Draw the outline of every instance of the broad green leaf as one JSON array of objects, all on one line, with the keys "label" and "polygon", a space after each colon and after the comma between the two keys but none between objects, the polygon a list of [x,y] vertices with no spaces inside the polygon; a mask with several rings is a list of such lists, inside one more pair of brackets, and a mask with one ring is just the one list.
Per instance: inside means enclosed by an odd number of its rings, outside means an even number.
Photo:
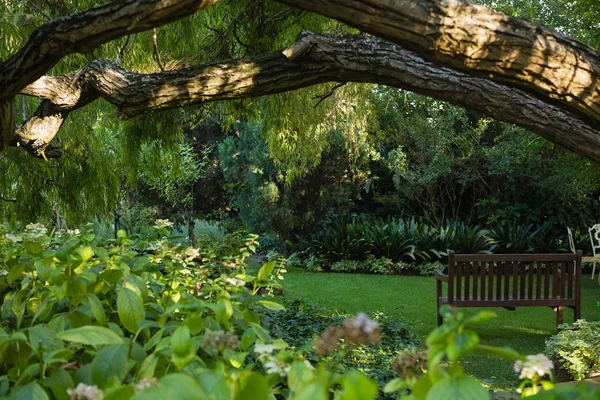
[{"label": "broad green leaf", "polygon": [[405,380],[401,378],[395,378],[388,382],[387,382],[383,390],[384,393],[391,393],[406,389],[407,388],[407,384]]},{"label": "broad green leaf", "polygon": [[258,324],[251,322],[249,324],[255,332],[257,336],[261,341],[265,343],[269,343],[271,340],[271,338],[268,332]]},{"label": "broad green leaf", "polygon": [[17,387],[12,398],[15,400],[50,400],[47,394],[44,390],[37,382],[31,382],[23,386]]},{"label": "broad green leaf", "polygon": [[350,370],[344,374],[341,382],[342,386],[342,390],[338,395],[338,400],[372,400],[377,396],[378,390],[377,385],[371,380],[359,372]]},{"label": "broad green leaf", "polygon": [[178,369],[182,369],[194,359],[195,353],[193,345],[191,340],[189,328],[183,324],[171,335],[171,346],[173,350],[172,361]]},{"label": "broad green leaf", "polygon": [[131,400],[163,400],[167,399],[204,400],[210,397],[195,380],[189,375],[182,373],[173,373],[160,378],[157,386],[142,391],[135,395]]},{"label": "broad green leaf", "polygon": [[261,281],[268,277],[272,272],[276,265],[276,261],[270,261],[272,262],[265,263],[260,269],[257,277],[258,281]]},{"label": "broad green leaf", "polygon": [[263,300],[261,300],[257,302],[264,307],[270,310],[285,310],[285,307],[282,305],[276,302],[269,301]]},{"label": "broad green leaf", "polygon": [[209,394],[209,400],[227,400],[231,399],[231,395],[230,391],[229,386],[225,378],[224,374],[217,372],[212,372],[209,371],[198,374],[197,378],[201,386],[205,392]]},{"label": "broad green leaf", "polygon": [[288,384],[291,391],[297,392],[308,385],[314,378],[314,370],[301,361],[295,361],[292,365],[288,374]]},{"label": "broad green leaf", "polygon": [[328,388],[321,383],[316,382],[308,385],[300,389],[292,398],[292,400],[328,400],[329,398],[327,394]]},{"label": "broad green leaf", "polygon": [[104,396],[101,400],[122,400],[131,399],[134,395],[135,390],[133,386],[125,385],[124,386],[112,387],[106,390]]},{"label": "broad green leaf", "polygon": [[258,372],[246,371],[240,374],[238,379],[235,383],[235,390],[233,400],[267,400],[269,395],[269,386],[265,377]]},{"label": "broad green leaf", "polygon": [[131,333],[135,333],[139,330],[140,322],[145,318],[145,312],[141,296],[133,290],[124,287],[119,290],[117,298],[117,310],[119,318],[123,326]]},{"label": "broad green leaf", "polygon": [[79,343],[87,345],[98,346],[123,343],[124,338],[109,329],[104,327],[88,325],[78,328],[68,330],[61,332],[56,335],[57,338],[66,341]]},{"label": "broad green leaf", "polygon": [[58,368],[53,371],[50,377],[47,381],[47,386],[51,389],[52,393],[57,400],[65,400],[69,399],[69,395],[67,393],[67,389],[71,388],[75,386],[72,378],[70,374],[66,371],[62,369]]},{"label": "broad green leaf", "polygon": [[92,314],[96,319],[100,325],[104,326],[107,322],[105,311],[100,300],[96,295],[92,293],[88,293],[87,296],[88,302],[92,310]]},{"label": "broad green leaf", "polygon": [[483,400],[490,399],[490,395],[486,389],[482,387],[474,378],[464,375],[457,377],[448,377],[438,382],[432,386],[427,395],[426,400]]},{"label": "broad green leaf", "polygon": [[103,389],[120,385],[125,377],[127,372],[127,366],[128,344],[118,344],[108,345],[98,352],[91,364],[91,370],[92,382],[99,387]]},{"label": "broad green leaf", "polygon": [[463,332],[458,334],[452,333],[447,337],[448,342],[446,351],[450,361],[455,361],[463,357],[475,349],[479,342],[479,338],[473,331],[467,330],[463,330]]}]

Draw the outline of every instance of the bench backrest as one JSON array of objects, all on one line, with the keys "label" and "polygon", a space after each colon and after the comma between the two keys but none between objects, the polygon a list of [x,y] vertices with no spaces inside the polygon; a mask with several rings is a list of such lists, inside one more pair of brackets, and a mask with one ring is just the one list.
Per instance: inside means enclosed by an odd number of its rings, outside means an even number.
[{"label": "bench backrest", "polygon": [[449,251],[448,260],[448,302],[491,301],[510,301],[518,305],[518,301],[523,301],[523,305],[550,300],[580,299],[581,263],[581,250],[576,253],[552,254],[459,254]]}]

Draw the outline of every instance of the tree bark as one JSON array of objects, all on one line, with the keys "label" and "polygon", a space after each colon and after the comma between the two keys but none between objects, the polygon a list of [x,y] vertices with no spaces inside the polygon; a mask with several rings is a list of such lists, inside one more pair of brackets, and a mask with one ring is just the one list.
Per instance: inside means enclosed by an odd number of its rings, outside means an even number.
[{"label": "tree bark", "polygon": [[102,97],[117,107],[124,119],[145,113],[214,101],[236,99],[274,94],[326,82],[367,82],[383,84],[424,94],[481,112],[494,118],[522,126],[595,161],[600,163],[600,131],[586,119],[558,105],[547,103],[525,91],[434,64],[409,51],[382,40],[366,36],[304,34],[295,45],[285,50],[250,59],[233,60],[174,71],[151,74],[136,74],[106,60],[96,60],[77,72],[57,77],[43,77],[23,89],[21,93],[46,99],[34,117],[17,130],[17,137],[28,140],[22,147],[35,142],[35,128],[48,118],[42,142],[49,143],[57,132],[69,111],[87,104],[97,98]]},{"label": "tree bark", "polygon": [[20,90],[46,73],[64,56],[74,53],[87,53],[99,45],[129,34],[143,31],[175,21],[192,14],[215,3],[220,0],[124,0],[113,2],[78,13],[51,21],[34,31],[27,43],[17,53],[0,63],[0,100],[12,97]]},{"label": "tree bark", "polygon": [[591,123],[600,126],[600,53],[581,43],[539,25],[492,11],[484,7],[467,3],[461,0],[277,0],[283,3],[311,11],[339,20],[363,31],[391,41],[413,51],[429,61],[535,93],[545,101],[555,103],[567,110],[586,116]]}]

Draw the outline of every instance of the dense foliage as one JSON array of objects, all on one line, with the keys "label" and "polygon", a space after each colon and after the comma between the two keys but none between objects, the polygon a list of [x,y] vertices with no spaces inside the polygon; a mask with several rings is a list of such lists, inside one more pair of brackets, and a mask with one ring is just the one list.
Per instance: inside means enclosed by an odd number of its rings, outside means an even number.
[{"label": "dense foliage", "polygon": [[584,320],[580,320],[571,325],[562,325],[559,333],[549,338],[546,342],[546,354],[555,360],[557,364],[567,372],[571,378],[578,380],[586,378],[589,374],[600,370],[600,322],[589,322]]}]

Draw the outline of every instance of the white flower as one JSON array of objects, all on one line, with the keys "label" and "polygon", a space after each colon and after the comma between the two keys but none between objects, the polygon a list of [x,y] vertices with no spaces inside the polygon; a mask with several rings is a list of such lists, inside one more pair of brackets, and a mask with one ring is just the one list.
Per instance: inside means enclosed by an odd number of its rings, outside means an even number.
[{"label": "white flower", "polygon": [[514,367],[515,372],[518,373],[520,372],[519,379],[533,379],[535,376],[542,377],[545,375],[550,373],[553,368],[552,362],[543,354],[538,354],[536,355],[530,355],[526,356],[526,361],[519,360],[515,362]]},{"label": "white flower", "polygon": [[369,334],[375,331],[379,327],[379,323],[375,321],[370,319],[365,313],[359,312],[355,319],[351,320],[351,325],[356,328],[360,329],[366,333]]},{"label": "white flower", "polygon": [[29,239],[32,240],[38,239],[42,237],[47,234],[47,229],[43,224],[39,223],[34,223],[36,224],[28,224],[25,229],[24,236]]},{"label": "white flower", "polygon": [[245,285],[245,283],[243,280],[235,278],[230,278],[226,279],[226,282],[234,286],[236,286],[240,287]]},{"label": "white flower", "polygon": [[134,393],[136,394],[146,389],[157,386],[158,382],[156,378],[152,377],[153,378],[144,378],[139,382],[136,384]]},{"label": "white flower", "polygon": [[254,351],[259,354],[271,354],[274,350],[275,349],[274,345],[270,344],[257,343],[256,342]]},{"label": "white flower", "polygon": [[154,228],[159,229],[159,230],[162,229],[169,228],[173,226],[173,223],[171,222],[167,219],[156,219],[155,222]]},{"label": "white flower", "polygon": [[94,385],[90,386],[83,383],[79,383],[75,389],[71,388],[66,391],[69,396],[69,400],[100,400],[104,398],[104,392]]},{"label": "white flower", "polygon": [[6,233],[5,236],[5,240],[14,244],[15,243],[21,242],[23,239],[22,237],[18,235],[14,235],[9,233]]}]

